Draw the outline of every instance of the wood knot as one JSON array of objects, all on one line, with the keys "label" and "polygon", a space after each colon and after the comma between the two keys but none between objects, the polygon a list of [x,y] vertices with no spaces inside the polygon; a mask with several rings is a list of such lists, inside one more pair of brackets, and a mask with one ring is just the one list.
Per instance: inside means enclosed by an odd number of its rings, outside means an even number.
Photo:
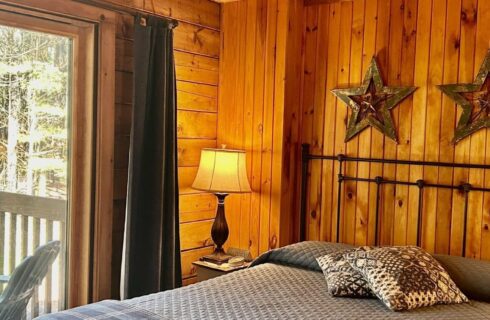
[{"label": "wood knot", "polygon": [[310,213],[311,218],[315,219],[317,215],[316,210],[312,210]]},{"label": "wood knot", "polygon": [[205,246],[209,246],[214,245],[214,244],[211,238],[207,238],[204,242],[203,245]]},{"label": "wood knot", "polygon": [[401,207],[403,206],[403,200],[399,199],[401,200],[398,200],[398,206]]},{"label": "wood knot", "polygon": [[485,224],[484,226],[484,230],[487,231],[489,230],[489,228],[488,224]]},{"label": "wood knot", "polygon": [[352,192],[348,192],[347,195],[348,198],[351,199],[353,198],[353,193]]},{"label": "wood knot", "polygon": [[460,47],[460,39],[455,39],[454,43],[454,47],[455,49],[459,49]]}]

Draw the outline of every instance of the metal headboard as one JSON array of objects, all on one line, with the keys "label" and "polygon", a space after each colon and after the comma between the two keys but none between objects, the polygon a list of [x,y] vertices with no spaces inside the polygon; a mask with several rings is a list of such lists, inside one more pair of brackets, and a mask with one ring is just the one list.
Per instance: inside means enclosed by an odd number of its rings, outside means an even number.
[{"label": "metal headboard", "polygon": [[463,228],[463,234],[462,255],[465,257],[467,232],[468,208],[468,201],[469,193],[474,191],[479,192],[490,192],[490,188],[477,187],[467,183],[456,185],[429,183],[421,179],[414,181],[405,181],[385,179],[381,176],[373,178],[347,176],[343,174],[344,170],[344,164],[348,162],[365,163],[373,163],[403,165],[440,167],[475,169],[490,169],[490,165],[424,161],[383,159],[355,157],[351,157],[340,154],[335,156],[327,155],[314,155],[309,152],[310,144],[302,144],[302,159],[300,205],[300,231],[299,236],[301,241],[306,240],[306,217],[307,203],[308,171],[310,161],[336,161],[340,164],[337,175],[338,179],[337,206],[336,242],[340,241],[341,208],[342,186],[343,181],[351,181],[371,183],[376,183],[376,201],[375,224],[375,245],[379,245],[379,236],[378,232],[381,194],[381,186],[386,184],[412,186],[418,187],[417,245],[421,246],[421,240],[423,201],[423,190],[426,188],[435,188],[459,190],[463,192],[464,197]]}]

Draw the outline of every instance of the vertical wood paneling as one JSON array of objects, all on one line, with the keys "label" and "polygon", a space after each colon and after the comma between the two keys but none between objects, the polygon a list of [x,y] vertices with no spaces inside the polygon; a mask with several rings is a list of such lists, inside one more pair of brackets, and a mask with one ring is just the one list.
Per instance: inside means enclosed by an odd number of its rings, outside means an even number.
[{"label": "vertical wood paneling", "polygon": [[[428,92],[426,105],[431,107],[426,109],[426,129],[425,142],[426,148],[424,156],[424,160],[429,161],[439,161],[440,132],[442,92],[435,86],[443,82],[445,32],[446,0],[434,0],[432,7],[432,18],[429,63],[429,70],[427,86]],[[435,188],[427,188],[424,193],[424,209],[422,241],[424,247],[432,253],[435,248],[435,240],[437,205],[437,197],[439,190]],[[424,173],[424,179],[428,182],[433,182],[438,181],[439,173],[439,168],[435,167],[426,167]]]},{"label": "vertical wood paneling", "polygon": [[[403,20],[402,46],[400,76],[401,85],[406,86],[412,86],[414,82],[415,61],[417,14],[418,7],[417,0],[407,0],[404,5]],[[397,153],[396,157],[400,159],[409,159],[410,155],[410,147],[412,120],[413,96],[409,96],[399,105],[397,118],[399,143],[397,146]],[[405,245],[407,240],[409,193],[409,187],[405,186],[396,186],[396,190],[393,233],[393,243],[399,245]],[[396,178],[400,180],[409,180],[409,166],[396,166]]]},{"label": "vertical wood paneling", "polygon": [[[482,130],[456,145],[451,143],[457,119],[462,110],[436,88],[439,83],[472,82],[488,49],[490,28],[485,18],[490,14],[490,2],[479,0],[354,0],[346,2],[307,6],[304,18],[304,33],[301,134],[302,141],[312,144],[312,151],[330,155],[342,153],[349,155],[377,158],[476,163],[489,163],[490,143],[487,131]],[[346,144],[344,140],[348,108],[330,93],[331,89],[360,85],[372,54],[376,55],[385,84],[389,86],[418,86],[417,91],[392,111],[399,140],[397,145],[376,130],[367,129]],[[424,188],[422,246],[430,252],[460,254],[462,250],[463,197],[460,192]],[[382,190],[380,225],[381,244],[415,244],[417,232],[418,187],[383,185]],[[309,239],[335,240],[338,164],[325,161],[320,169],[312,165],[310,169],[307,221]],[[360,244],[374,244],[376,185],[346,183],[341,202],[341,239],[345,242]],[[373,178],[379,176],[389,179],[412,180],[423,179],[428,182],[450,183],[458,184],[468,182],[476,186],[490,186],[486,171],[398,165],[352,164],[345,168],[347,174]],[[490,196],[471,191],[470,196],[467,256],[490,259]],[[326,89],[324,98],[318,99],[322,85]],[[317,129],[323,127],[322,140],[318,139]],[[323,124],[318,123],[318,116],[322,116]],[[325,106],[318,105],[321,100]]]},{"label": "vertical wood paneling", "polygon": [[[473,81],[474,75],[473,71],[474,67],[474,56],[476,39],[477,11],[478,0],[462,0],[461,19],[461,28],[459,67],[458,82],[465,83],[469,83]],[[453,193],[450,241],[450,254],[459,255],[462,253],[463,229],[463,220],[464,200],[462,192],[458,191],[454,191]],[[455,162],[470,162],[470,139],[464,139],[455,146]],[[453,180],[455,183],[468,181],[469,173],[469,169],[455,169],[453,175]],[[458,120],[461,115],[463,109],[457,108],[456,112]]]},{"label": "vertical wood paneling", "polygon": [[[361,83],[364,75],[361,75],[362,67],[362,55],[364,35],[365,0],[354,2],[352,8],[353,13],[351,31],[352,36],[350,54],[350,66],[349,83]],[[357,195],[359,184],[355,182],[350,182],[345,184],[344,194],[346,195],[345,200],[345,211],[346,223],[343,230],[355,230],[357,220],[356,213]],[[347,154],[351,154],[358,157],[359,151],[359,136],[356,136],[347,144],[346,149]],[[346,166],[346,174],[356,176],[358,172],[358,167],[357,163],[348,163]],[[346,243],[355,244],[355,232],[346,232],[346,236],[343,238]],[[347,122],[352,111],[349,107],[348,112]]]},{"label": "vertical wood paneling", "polygon": [[[310,57],[304,61],[303,92],[302,133],[302,138],[312,142],[311,151],[314,155],[322,152],[321,148],[318,143],[318,140],[313,138],[314,124],[316,119],[322,119],[322,114],[317,114],[318,110],[315,103],[316,75],[322,73],[321,68],[317,68],[318,26],[318,20],[319,10],[313,6],[305,9],[306,24],[305,28],[306,32],[305,37],[305,56]],[[310,240],[319,240],[319,225],[320,217],[317,213],[319,208],[319,203],[318,198],[320,191],[319,186],[321,175],[319,163],[313,163],[309,170],[310,180],[308,193],[309,193],[307,208],[307,232]]]},{"label": "vertical wood paneling", "polygon": [[[387,63],[389,38],[390,18],[390,2],[388,1],[378,0],[377,7],[377,23],[375,43],[375,54],[379,65],[381,69],[380,71],[385,82],[387,78]],[[370,226],[368,230],[368,239],[369,243],[375,243],[375,237],[380,235],[375,235],[376,223],[375,215],[376,205],[376,186],[371,183],[369,194],[369,203],[370,217]],[[382,158],[385,139],[383,135],[377,130],[373,129],[369,129],[371,133],[371,158]],[[372,179],[378,176],[383,176],[383,165],[379,164],[371,164],[370,175]],[[380,214],[378,225],[379,226],[383,220],[384,214]],[[383,203],[380,201],[380,209],[383,210]],[[381,186],[382,190],[385,187]],[[365,135],[369,133],[364,133]]]},{"label": "vertical wood paneling", "polygon": [[[329,44],[326,52],[327,60],[326,77],[325,110],[324,117],[333,120],[336,116],[336,99],[329,91],[337,87],[337,79],[339,52],[340,34],[337,32],[330,32],[325,40]],[[335,177],[333,162],[323,162],[322,169],[323,174],[321,179],[322,183],[321,208],[320,239],[332,240],[332,224],[333,218],[331,214],[333,207],[333,192]],[[337,30],[340,26],[340,4],[336,3],[329,6],[323,6],[320,10],[324,11],[323,16],[328,16],[329,19],[321,22],[329,24],[328,30]],[[334,126],[329,125],[325,125],[323,136],[323,152],[329,154],[334,154],[334,140],[335,130]]]},{"label": "vertical wood paneling", "polygon": [[[235,216],[230,220],[236,233],[228,245],[247,247],[256,254],[276,245],[277,229],[290,214],[283,216],[277,213],[283,205],[290,182],[298,181],[299,162],[294,173],[289,172],[290,161],[298,162],[296,137],[310,144],[314,154],[343,154],[376,158],[485,163],[489,143],[485,129],[455,146],[451,141],[461,108],[442,95],[435,85],[453,82],[471,82],[488,48],[489,29],[483,16],[488,14],[490,4],[480,0],[356,0],[308,6],[291,22],[291,14],[294,1],[246,0],[243,4],[231,3],[223,7],[217,142],[247,149],[249,163],[247,168],[254,193],[231,201]],[[376,185],[350,182],[343,186],[341,202],[337,204],[337,180],[338,164],[326,161],[310,166],[307,205],[307,239],[335,240],[336,208],[341,207],[341,238],[345,243],[374,244],[376,196]],[[385,84],[389,86],[417,86],[418,90],[392,111],[399,140],[397,144],[370,127],[346,144],[344,140],[349,109],[331,94],[332,89],[359,85],[373,55],[377,57]],[[432,252],[460,254],[462,237],[462,193],[426,188],[424,192],[422,246]],[[380,244],[416,244],[417,232],[418,187],[383,185],[381,191]],[[412,180],[423,179],[427,182],[489,184],[485,171],[397,165],[365,164],[349,164],[345,169],[347,174],[373,178],[379,176],[389,179]],[[472,192],[470,196],[470,208],[467,253],[473,257],[490,257],[490,250],[483,244],[490,240],[490,197]],[[300,93],[298,113],[287,101],[288,92],[285,88]],[[297,223],[279,231],[296,235]],[[285,71],[283,64],[301,67],[301,72]],[[288,72],[297,75],[297,80],[288,82]],[[290,25],[290,32],[284,31],[285,20]],[[297,209],[298,202],[293,201],[291,212]],[[294,33],[297,26],[302,27],[302,32]],[[276,180],[280,172],[285,180]]]},{"label": "vertical wood paneling", "polygon": [[[475,193],[470,196],[468,224],[469,228],[468,233],[467,252],[467,256],[475,258],[480,258],[482,244],[481,242],[482,238],[483,206],[483,193]],[[486,18],[490,13],[490,2],[481,0],[478,2],[477,31],[476,35],[475,58],[474,74],[477,74],[482,63],[489,48],[489,43],[490,35],[488,19]],[[485,163],[487,130],[481,130],[470,136],[470,148],[473,152],[470,155],[470,161],[476,163]],[[469,183],[475,185],[484,185],[484,170],[472,170],[470,172]],[[475,152],[472,150],[477,150],[480,152]]]},{"label": "vertical wood paneling", "polygon": [[[362,80],[368,68],[372,57],[375,53],[377,22],[377,0],[366,0],[365,7],[364,36],[363,49],[362,47],[363,57],[361,75]],[[371,189],[370,186],[363,186],[359,183],[357,190],[356,222],[355,243],[358,245],[364,245],[368,243],[369,225],[373,225],[374,218],[370,216],[369,203]],[[359,157],[370,157],[372,129],[368,128],[369,132],[359,137]],[[358,169],[358,176],[370,177],[370,164],[366,163],[360,163]]]},{"label": "vertical wood paneling", "polygon": [[[401,67],[403,20],[405,7],[404,0],[392,0],[390,7],[389,39],[386,58],[387,64],[380,67],[386,71],[385,81],[385,85],[393,86],[397,86],[401,85]],[[381,221],[380,236],[380,244],[386,244],[393,243],[395,198],[396,188],[394,185],[387,184],[383,186],[384,191],[382,200],[383,204],[383,212]],[[396,158],[396,150],[397,144],[392,140],[385,137],[383,153],[383,157],[389,159]],[[383,165],[383,178],[391,180],[396,177],[396,166],[392,165]],[[392,110],[393,122],[396,128],[399,123],[398,118],[400,105]]]},{"label": "vertical wood paneling", "polygon": [[[267,14],[266,1],[262,0],[257,1],[255,16],[256,20],[255,55],[255,64],[253,70],[254,74],[253,113],[252,125],[253,125],[251,152],[251,158],[246,159],[252,166],[250,179],[252,191],[250,207],[249,246],[251,253],[254,257],[258,255],[260,251],[259,242],[261,230],[260,228],[261,210],[262,181],[261,177],[262,167],[262,144],[264,132],[263,123],[263,108],[265,62],[263,58],[265,50],[265,38],[267,30]],[[227,72],[225,68],[223,72]]]},{"label": "vertical wood paneling", "polygon": [[[227,214],[230,230],[230,237],[225,245],[249,249],[254,256],[269,249],[288,242],[293,232],[293,219],[292,198],[287,196],[296,189],[294,172],[295,162],[289,159],[295,159],[298,145],[298,120],[299,103],[291,103],[288,98],[299,99],[299,87],[294,84],[298,82],[301,62],[295,59],[301,59],[301,46],[289,38],[300,40],[303,23],[302,1],[298,0],[285,1],[279,0],[246,0],[222,5],[220,76],[220,86],[218,104],[218,144],[225,144],[231,148],[245,149],[247,153],[247,169],[253,192],[248,195],[231,195],[227,200]],[[295,61],[296,65],[290,66],[289,61]]]},{"label": "vertical wood paneling", "polygon": [[[349,84],[350,58],[349,52],[350,52],[351,41],[352,11],[353,4],[350,2],[342,2],[340,9],[341,20],[340,24],[339,61],[339,68],[337,71],[337,82],[339,87],[347,87]],[[335,137],[335,154],[346,154],[344,139],[346,130],[346,124],[348,120],[348,107],[337,102],[337,109],[335,121],[336,134]],[[349,232],[346,232],[348,224],[348,215],[345,214],[345,203],[342,199],[349,198],[349,196],[345,197],[342,197],[341,203],[337,204],[341,209],[342,218],[340,220],[340,239],[343,241],[348,241],[346,234]],[[336,172],[338,172],[338,166],[337,162],[334,167]],[[346,195],[347,188],[344,187],[343,194]],[[336,192],[333,199],[337,199],[337,194]]]},{"label": "vertical wood paneling", "polygon": [[[444,59],[445,62],[443,79],[444,83],[457,83],[458,79],[458,64],[460,44],[460,32],[461,0],[448,0],[447,7],[445,48]],[[435,252],[447,254],[449,253],[451,223],[451,215],[452,211],[451,207],[453,191],[449,190],[439,190],[438,195],[438,207],[436,217]],[[442,102],[441,130],[440,145],[440,161],[454,162],[454,148],[451,141],[456,123],[456,109],[452,100],[444,95]],[[453,184],[453,170],[449,168],[440,168],[439,183],[448,184]]]},{"label": "vertical wood paneling", "polygon": [[[428,76],[431,18],[432,1],[418,1],[417,26],[415,60],[414,85],[418,87],[413,96],[411,137],[410,142],[410,160],[423,160],[425,151],[425,126],[421,127],[419,124],[425,123],[426,116],[427,82]],[[407,228],[407,244],[417,244],[418,216],[418,207],[419,203],[418,194],[418,189],[413,187],[409,189],[408,217]],[[409,171],[409,177],[411,181],[415,181],[423,177],[423,168],[419,166],[410,166]]]}]

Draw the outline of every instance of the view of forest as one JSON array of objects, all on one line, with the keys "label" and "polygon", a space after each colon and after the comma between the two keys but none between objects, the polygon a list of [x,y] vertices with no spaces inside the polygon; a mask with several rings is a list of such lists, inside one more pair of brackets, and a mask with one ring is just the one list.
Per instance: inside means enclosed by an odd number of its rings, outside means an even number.
[{"label": "view of forest", "polygon": [[[69,37],[55,35],[0,25],[0,195],[4,196],[0,201],[0,274],[10,274],[25,256],[32,254],[37,247],[51,240],[62,240],[63,249],[40,287],[36,290],[26,311],[26,320],[32,319],[38,315],[62,309],[64,305],[64,293],[65,245],[66,229],[64,221],[47,220],[49,213],[45,207],[36,207],[37,217],[30,216],[22,209],[32,205],[34,199],[47,198],[63,200],[67,200],[67,194],[69,143],[69,129],[71,89],[72,41]],[[17,208],[16,212],[8,212],[11,207]],[[1,284],[0,291],[5,287]]]},{"label": "view of forest", "polygon": [[69,102],[71,42],[69,38],[4,26],[0,26],[0,191],[3,191],[65,199],[66,195],[68,140],[67,119]]}]

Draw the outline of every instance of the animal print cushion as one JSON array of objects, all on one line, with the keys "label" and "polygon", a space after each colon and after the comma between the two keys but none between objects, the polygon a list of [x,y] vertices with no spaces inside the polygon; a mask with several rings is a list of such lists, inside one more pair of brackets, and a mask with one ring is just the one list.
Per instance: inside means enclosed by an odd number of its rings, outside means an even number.
[{"label": "animal print cushion", "polygon": [[340,297],[375,297],[371,291],[367,282],[364,278],[363,275],[351,267],[344,257],[345,253],[354,251],[357,249],[349,249],[347,250],[343,250],[322,256],[317,258],[318,263],[324,273],[328,288],[329,293],[333,296]]},{"label": "animal print cushion", "polygon": [[467,298],[458,288],[443,267],[429,254],[420,248],[413,246],[405,247],[385,247],[367,251],[360,249],[345,253],[344,257],[354,269],[360,272],[368,282],[371,290],[389,308],[396,311],[406,310],[438,304],[451,304],[468,302]]}]

